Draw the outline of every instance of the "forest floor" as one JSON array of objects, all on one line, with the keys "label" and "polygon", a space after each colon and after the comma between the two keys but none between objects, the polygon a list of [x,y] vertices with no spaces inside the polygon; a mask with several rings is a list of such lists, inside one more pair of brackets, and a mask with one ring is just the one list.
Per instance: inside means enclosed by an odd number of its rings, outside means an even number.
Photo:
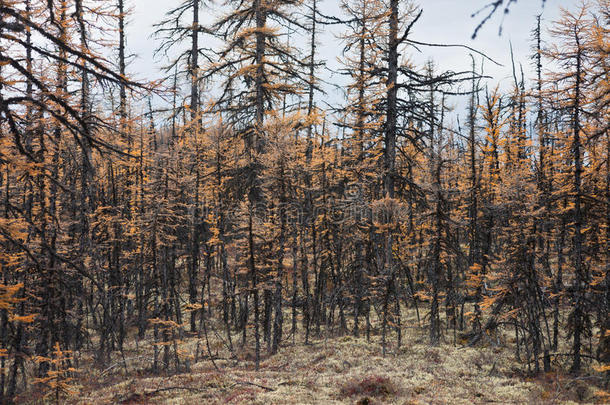
[{"label": "forest floor", "polygon": [[[180,343],[181,357],[191,356],[190,372],[153,374],[150,370],[153,347],[150,342],[130,342],[125,352],[125,361],[119,361],[102,370],[95,368],[86,369],[87,359],[81,359],[78,378],[72,382],[73,394],[62,403],[79,404],[357,404],[479,404],[487,403],[518,404],[609,403],[607,394],[594,384],[601,377],[594,374],[574,378],[562,371],[568,364],[553,363],[555,371],[528,378],[524,365],[515,360],[514,344],[494,345],[490,340],[487,346],[469,347],[448,342],[435,346],[429,346],[426,330],[417,326],[417,319],[406,319],[415,326],[404,329],[400,348],[396,348],[396,335],[389,335],[386,356],[382,354],[379,331],[375,330],[369,343],[365,337],[341,336],[322,339],[312,339],[310,344],[304,345],[302,336],[298,335],[294,344],[291,336],[285,337],[285,343],[274,356],[262,356],[259,371],[255,371],[250,341],[247,350],[235,350],[236,358],[231,359],[219,335],[210,335],[210,348],[216,358],[215,365],[208,359],[205,338],[189,338]],[[29,398],[22,397],[20,403],[39,403],[31,392]],[[233,343],[238,347],[239,338],[236,334]],[[260,353],[266,353],[264,344]]]}]

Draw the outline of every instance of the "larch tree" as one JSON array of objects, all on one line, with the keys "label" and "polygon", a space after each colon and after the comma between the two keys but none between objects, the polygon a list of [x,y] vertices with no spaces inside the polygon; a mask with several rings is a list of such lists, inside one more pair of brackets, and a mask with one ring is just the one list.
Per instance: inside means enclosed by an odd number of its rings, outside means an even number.
[{"label": "larch tree", "polygon": [[[238,175],[243,179],[243,193],[247,220],[244,231],[245,261],[250,274],[250,290],[253,299],[256,364],[258,369],[260,354],[260,334],[259,279],[265,279],[265,274],[259,268],[267,258],[259,256],[262,249],[258,246],[259,230],[256,223],[256,209],[267,204],[262,187],[264,165],[261,158],[266,146],[265,124],[287,96],[291,102],[285,111],[293,113],[298,105],[289,97],[299,95],[307,81],[307,74],[303,71],[308,65],[301,57],[295,48],[288,44],[283,27],[290,25],[298,28],[302,26],[295,13],[298,2],[281,0],[275,1],[254,0],[247,2],[230,2],[228,13],[217,20],[213,26],[213,31],[217,33],[224,43],[217,55],[219,61],[206,66],[205,78],[223,76],[220,96],[215,99],[213,109],[226,115],[226,120],[236,135],[244,140],[244,163]],[[273,296],[270,290],[265,290],[265,306],[271,309]],[[265,337],[269,335],[269,315],[264,326]]]},{"label": "larch tree", "polygon": [[[98,366],[100,379],[144,371],[158,374],[189,373],[209,361],[218,371],[237,365],[266,367],[265,357],[281,354],[287,344],[330,342],[344,333],[382,355],[401,353],[413,327],[431,345],[491,346],[510,352],[529,375],[566,369],[600,389],[607,383],[609,358],[610,144],[608,112],[608,0],[598,0],[571,13],[566,10],[547,36],[543,19],[534,20],[532,77],[514,60],[511,88],[494,85],[475,64],[464,71],[438,71],[433,60],[420,67],[409,58],[408,51],[458,46],[489,61],[480,51],[459,45],[429,43],[413,39],[423,10],[412,2],[343,0],[339,15],[323,15],[326,5],[319,0],[230,0],[214,10],[201,0],[181,0],[154,28],[159,44],[156,55],[168,60],[161,74],[164,91],[129,81],[128,17],[132,3],[126,0],[0,0],[0,402],[13,403],[26,395],[63,401],[80,369]],[[341,40],[337,70],[329,73],[323,60],[333,51],[321,44],[330,26]],[[482,24],[501,10],[514,10],[515,0],[494,0],[481,12]],[[141,394],[147,396],[170,389],[199,390],[179,385]],[[122,402],[144,397],[132,391]]]},{"label": "larch tree", "polygon": [[573,339],[572,350],[573,360],[571,372],[580,373],[581,363],[582,337],[587,333],[589,318],[587,311],[586,289],[590,281],[590,274],[583,260],[584,239],[583,234],[584,223],[583,212],[583,149],[584,123],[586,119],[585,109],[588,102],[586,101],[589,79],[586,73],[590,56],[587,44],[587,31],[591,24],[587,9],[584,5],[574,13],[564,12],[561,19],[554,27],[551,33],[556,39],[562,42],[562,48],[553,48],[548,51],[547,57],[561,65],[562,70],[553,76],[553,80],[559,83],[561,91],[568,96],[563,99],[563,107],[569,111],[569,125],[565,134],[570,154],[570,180],[563,186],[570,197],[571,225],[573,249],[572,248],[573,278],[570,297],[573,304],[570,326]]}]

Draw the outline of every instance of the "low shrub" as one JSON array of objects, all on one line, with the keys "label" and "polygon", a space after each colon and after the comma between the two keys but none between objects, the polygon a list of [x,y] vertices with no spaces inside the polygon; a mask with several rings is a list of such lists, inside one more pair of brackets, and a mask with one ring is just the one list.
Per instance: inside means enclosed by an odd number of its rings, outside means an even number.
[{"label": "low shrub", "polygon": [[396,385],[387,377],[373,375],[360,378],[355,378],[345,383],[341,388],[341,395],[349,397],[355,396],[376,397],[382,397],[395,396],[398,392]]}]

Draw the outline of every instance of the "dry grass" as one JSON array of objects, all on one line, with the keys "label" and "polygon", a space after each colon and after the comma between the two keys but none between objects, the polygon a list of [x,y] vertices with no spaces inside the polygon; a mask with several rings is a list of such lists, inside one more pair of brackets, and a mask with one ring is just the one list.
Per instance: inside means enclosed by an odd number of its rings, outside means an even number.
[{"label": "dry grass", "polygon": [[378,397],[383,398],[394,397],[399,392],[392,380],[385,376],[374,375],[370,375],[363,378],[360,377],[354,378],[343,384],[341,388],[341,395],[345,397],[353,397],[357,396],[365,398],[362,402],[368,402],[370,401],[369,397]]},{"label": "dry grass", "polygon": [[[573,379],[560,372],[546,374],[530,380],[522,374],[523,365],[516,362],[513,351],[504,347],[463,347],[445,343],[435,347],[428,346],[426,332],[419,327],[405,329],[402,346],[397,349],[393,339],[386,356],[382,355],[379,336],[373,335],[370,343],[363,337],[342,336],[312,341],[311,345],[303,345],[298,335],[296,345],[286,345],[274,356],[262,358],[260,370],[255,372],[251,348],[237,352],[234,360],[217,337],[212,337],[211,344],[220,371],[216,370],[209,359],[190,359],[190,373],[155,375],[149,372],[152,356],[150,343],[140,342],[138,348],[133,341],[126,352],[127,366],[118,364],[109,370],[87,369],[85,358],[81,363],[77,392],[66,402],[73,404],[202,404],[402,404],[475,404],[492,403],[509,404],[606,403],[590,378]],[[204,339],[191,338],[182,343],[181,350],[192,355],[205,347]],[[26,403],[36,403],[32,392],[20,399]]]}]

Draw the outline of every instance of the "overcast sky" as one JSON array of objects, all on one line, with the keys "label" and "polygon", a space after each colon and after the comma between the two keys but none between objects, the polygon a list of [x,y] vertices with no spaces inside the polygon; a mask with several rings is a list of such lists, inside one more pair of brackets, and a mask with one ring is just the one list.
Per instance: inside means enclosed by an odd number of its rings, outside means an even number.
[{"label": "overcast sky", "polygon": [[[485,14],[473,17],[473,13],[491,1],[489,0],[422,0],[418,2],[423,11],[422,17],[414,27],[410,38],[421,42],[462,44],[470,46],[486,54],[505,66],[498,67],[489,62],[485,63],[485,73],[492,76],[506,86],[511,82],[510,42],[512,42],[516,62],[523,64],[527,75],[532,73],[529,58],[531,51],[531,31],[535,25],[535,15],[542,13],[544,21],[548,24],[560,15],[560,7],[574,9],[579,2],[575,0],[547,0],[543,8],[541,0],[521,0],[512,5],[510,14],[504,16],[501,9],[480,31],[476,39],[471,39],[474,30]],[[133,0],[132,6],[133,10],[128,27],[128,49],[137,56],[130,65],[129,70],[137,78],[155,78],[161,76],[160,68],[164,61],[153,59],[153,52],[157,44],[151,36],[153,30],[152,25],[162,19],[167,10],[179,4],[178,0]],[[416,49],[410,49],[412,60],[421,65],[431,58],[435,61],[440,70],[460,71],[469,69],[471,63],[468,51],[460,48],[429,48],[423,47],[420,54]],[[320,36],[321,54],[331,67],[336,65],[335,57],[340,53],[342,47],[331,29]],[[327,14],[338,12],[338,0],[321,0],[323,11]],[[340,94],[328,94],[328,99],[340,99]],[[201,20],[206,21],[206,14],[212,12],[205,10]],[[503,25],[502,36],[498,35],[499,25]],[[211,7],[218,7],[223,2],[217,2]]]}]

